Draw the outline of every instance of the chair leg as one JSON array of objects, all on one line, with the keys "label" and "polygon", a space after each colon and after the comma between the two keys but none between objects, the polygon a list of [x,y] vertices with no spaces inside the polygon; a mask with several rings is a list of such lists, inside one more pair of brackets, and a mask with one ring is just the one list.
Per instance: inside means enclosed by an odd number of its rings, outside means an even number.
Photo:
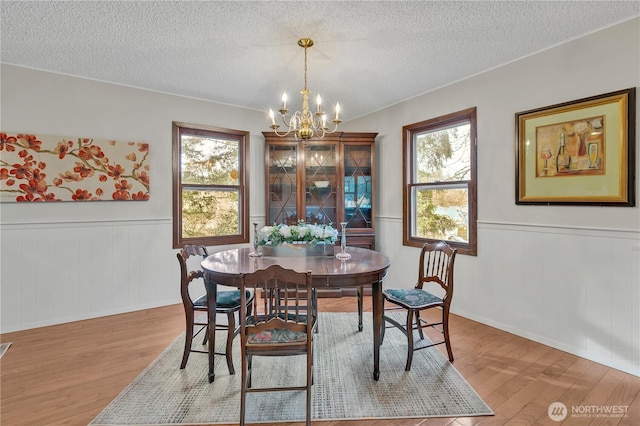
[{"label": "chair leg", "polygon": [[415,311],[416,326],[418,329],[419,335],[421,340],[424,340],[424,335],[421,323],[420,315],[420,311]]},{"label": "chair leg", "polygon": [[205,333],[202,345],[206,345],[208,341],[208,326],[206,326],[204,332],[205,330]]},{"label": "chair leg", "polygon": [[312,344],[311,354],[308,355],[311,356],[311,385],[315,384],[314,383],[313,367],[314,363],[314,357],[313,353],[314,353],[313,347],[314,347]]},{"label": "chair leg", "polygon": [[247,359],[248,355],[243,351],[242,355],[241,366],[242,370],[241,375],[241,390],[240,413],[240,420],[239,422],[240,426],[245,426],[246,397],[247,389],[247,380],[249,380],[248,374]]},{"label": "chair leg", "polygon": [[192,342],[193,338],[193,331],[194,327],[193,320],[193,313],[190,314],[192,315],[186,314],[186,325],[185,338],[185,342],[182,360],[181,362],[180,369],[184,369],[187,363],[191,349]]},{"label": "chair leg", "polygon": [[247,358],[247,378],[246,382],[248,388],[251,388],[252,384],[252,355],[248,353]]},{"label": "chair leg", "polygon": [[233,364],[232,347],[233,342],[235,334],[235,317],[234,312],[227,312],[228,321],[228,328],[226,347],[226,358],[230,375],[234,375],[235,373]]},{"label": "chair leg", "polygon": [[317,291],[314,287],[312,295],[312,317],[314,321],[314,333],[318,333],[319,331],[318,309],[317,295]]},{"label": "chair leg", "polygon": [[363,329],[363,319],[362,321],[363,313],[363,288],[364,287],[360,286],[357,289],[357,295],[358,317],[358,330],[360,333]]},{"label": "chair leg", "polygon": [[450,362],[454,362],[454,359],[450,342],[449,327],[449,309],[443,306],[443,331],[446,349],[447,349],[448,357]]},{"label": "chair leg", "polygon": [[411,308],[407,312],[406,330],[407,332],[408,346],[407,363],[406,361],[405,371],[410,371],[411,367],[414,349],[413,330],[413,316],[414,312]]},{"label": "chair leg", "polygon": [[[312,375],[312,361],[309,359],[307,359],[307,371],[306,394],[306,425],[311,426],[311,399],[312,393],[311,395]],[[308,351],[307,358],[314,355]]]}]

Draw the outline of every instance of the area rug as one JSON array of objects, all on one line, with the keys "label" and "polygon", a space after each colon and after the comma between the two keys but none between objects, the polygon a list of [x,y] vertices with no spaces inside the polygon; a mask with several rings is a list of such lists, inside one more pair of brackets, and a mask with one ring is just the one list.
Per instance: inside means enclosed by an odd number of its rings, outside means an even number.
[{"label": "area rug", "polygon": [[8,343],[0,343],[0,359],[5,354],[11,345],[11,342],[6,342]]},{"label": "area rug", "polygon": [[[319,332],[315,336],[314,378],[312,404],[312,418],[326,420],[411,418],[484,416],[494,414],[491,410],[452,365],[442,355],[436,347],[415,352],[411,372],[405,372],[407,338],[397,330],[388,328],[380,356],[380,380],[375,382],[372,377],[373,366],[372,315],[364,315],[364,332],[357,332],[357,313],[321,313],[319,319]],[[207,354],[192,353],[185,369],[179,370],[183,346],[183,336],[179,336],[153,363],[92,421],[89,425],[156,425],[238,423],[239,419],[240,381],[240,360],[239,339],[234,342],[235,375],[229,374],[224,357],[216,356],[215,382],[207,383]],[[247,396],[247,422],[273,422],[304,421],[305,392],[254,393]],[[304,384],[304,356],[289,357],[254,357],[253,386],[258,387],[264,384]],[[195,345],[201,346],[202,340],[197,337]],[[221,334],[220,343],[225,343]]]}]

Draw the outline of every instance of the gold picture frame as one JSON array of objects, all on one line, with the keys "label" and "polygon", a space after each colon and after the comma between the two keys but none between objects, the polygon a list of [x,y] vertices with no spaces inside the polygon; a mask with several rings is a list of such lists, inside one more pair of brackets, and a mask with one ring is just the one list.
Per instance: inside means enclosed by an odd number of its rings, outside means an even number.
[{"label": "gold picture frame", "polygon": [[572,205],[635,206],[635,87],[600,95],[522,112],[516,114],[516,204],[532,205]]}]

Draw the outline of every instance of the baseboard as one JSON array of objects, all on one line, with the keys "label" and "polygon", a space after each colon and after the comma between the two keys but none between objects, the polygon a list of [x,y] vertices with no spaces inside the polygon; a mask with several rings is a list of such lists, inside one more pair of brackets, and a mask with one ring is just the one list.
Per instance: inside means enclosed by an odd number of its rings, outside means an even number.
[{"label": "baseboard", "polygon": [[531,340],[536,342],[583,358],[621,371],[635,376],[640,377],[640,366],[629,363],[622,363],[602,357],[579,348],[573,347],[551,339],[549,339],[527,331],[512,327],[503,323],[497,322],[490,319],[475,315],[462,311],[452,311],[454,314],[506,332]]},{"label": "baseboard", "polygon": [[37,321],[25,323],[21,323],[16,325],[0,329],[0,334],[15,332],[26,330],[79,321],[104,317],[108,316],[133,312],[142,310],[155,308],[182,303],[180,298],[168,300],[158,301],[151,303],[124,307],[116,309],[112,309],[89,313],[88,314],[51,319],[43,321]]}]

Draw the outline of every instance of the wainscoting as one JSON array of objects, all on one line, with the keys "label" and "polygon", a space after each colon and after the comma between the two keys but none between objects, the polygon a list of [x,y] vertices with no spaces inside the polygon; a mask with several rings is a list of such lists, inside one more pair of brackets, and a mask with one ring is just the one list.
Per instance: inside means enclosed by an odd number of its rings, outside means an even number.
[{"label": "wainscoting", "polygon": [[[480,222],[478,226],[478,257],[458,256],[456,263],[453,311],[463,316],[635,375],[640,377],[640,232],[634,231],[559,227]],[[177,262],[171,244],[171,220],[162,220],[70,223],[13,224],[1,226],[1,329],[2,333],[165,305],[179,302]],[[402,247],[400,218],[377,217],[377,248],[391,258],[391,266],[384,285],[409,287],[415,282],[419,249]]]},{"label": "wainscoting", "polygon": [[[635,375],[640,377],[640,232],[635,231],[558,227],[478,222],[478,257],[457,256],[455,272],[455,291],[451,309],[457,314]],[[391,259],[391,268],[384,285],[397,286],[409,286],[414,283],[417,271],[418,250],[401,246],[401,219],[378,217],[378,249],[382,248]]]},{"label": "wainscoting", "polygon": [[463,290],[456,309],[464,316],[635,375],[640,377],[640,232],[513,225],[483,223],[479,227],[479,251],[482,256],[475,279],[466,279],[461,283]]},{"label": "wainscoting", "polygon": [[178,262],[171,247],[171,220],[149,220],[145,221],[131,221],[23,224],[1,225],[1,332],[3,333],[160,306],[180,302]]}]

